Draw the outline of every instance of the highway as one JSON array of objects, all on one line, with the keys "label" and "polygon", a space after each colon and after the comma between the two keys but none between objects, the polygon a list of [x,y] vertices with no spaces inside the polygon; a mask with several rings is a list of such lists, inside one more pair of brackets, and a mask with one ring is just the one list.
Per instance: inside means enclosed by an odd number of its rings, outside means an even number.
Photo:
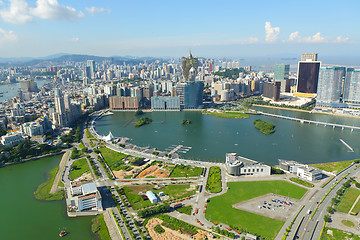
[{"label": "highway", "polygon": [[[327,209],[331,204],[331,199],[335,197],[337,192],[348,179],[356,174],[355,168],[359,165],[355,164],[349,168],[342,172],[329,182],[324,188],[320,188],[311,198],[299,214],[291,229],[289,236],[285,239],[297,239],[304,240],[319,239],[324,222],[324,216],[328,214]],[[327,193],[337,182],[337,184],[321,202],[322,199]],[[282,236],[278,235],[277,239],[281,239]],[[316,208],[318,207],[314,215],[313,214]],[[341,180],[345,176],[345,178]]]}]

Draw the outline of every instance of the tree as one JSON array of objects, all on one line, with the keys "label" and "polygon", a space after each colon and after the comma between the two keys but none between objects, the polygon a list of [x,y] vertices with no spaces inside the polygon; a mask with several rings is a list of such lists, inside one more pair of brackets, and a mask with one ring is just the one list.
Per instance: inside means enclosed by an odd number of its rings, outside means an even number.
[{"label": "tree", "polygon": [[328,207],[327,210],[327,212],[331,214],[334,213],[335,209],[331,207]]},{"label": "tree", "polygon": [[331,217],[329,215],[325,215],[324,217],[324,221],[327,222],[331,222]]}]

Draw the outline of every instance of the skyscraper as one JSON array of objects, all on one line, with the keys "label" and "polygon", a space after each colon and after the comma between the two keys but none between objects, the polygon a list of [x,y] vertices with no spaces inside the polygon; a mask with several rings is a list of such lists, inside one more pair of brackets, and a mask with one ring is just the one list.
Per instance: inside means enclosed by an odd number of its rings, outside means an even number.
[{"label": "skyscraper", "polygon": [[345,78],[343,90],[343,100],[344,102],[355,103],[360,103],[360,69],[348,68],[347,69],[346,78]]},{"label": "skyscraper", "polygon": [[176,96],[180,96],[180,104],[181,108],[188,109],[194,109],[201,108],[203,103],[202,101],[203,93],[204,83],[200,81],[193,81],[195,82],[190,82],[180,83],[176,85]]},{"label": "skyscraper", "polygon": [[280,92],[290,92],[289,72],[290,66],[289,64],[288,64],[278,64],[280,65],[275,65],[274,72],[274,80],[277,82],[281,82]]},{"label": "skyscraper", "polygon": [[95,61],[93,60],[87,60],[87,67],[89,67],[89,69],[86,68],[86,70],[90,72],[90,74],[91,78],[95,78],[95,72],[96,70],[95,65]]},{"label": "skyscraper", "polygon": [[317,61],[318,54],[316,53],[304,53],[306,54],[302,54],[301,57],[301,61]]},{"label": "skyscraper", "polygon": [[55,107],[56,111],[53,118],[55,121],[56,125],[60,126],[61,127],[67,126],[67,120],[65,111],[65,107],[64,100],[61,90],[57,88],[55,88],[54,91],[54,95]]},{"label": "skyscraper", "polygon": [[[182,60],[183,58],[182,66],[183,74],[185,81],[193,81],[196,79],[189,78],[191,74],[195,74],[195,76],[197,75],[198,71],[198,58],[192,56],[191,52],[190,50],[188,58],[183,57]],[[190,70],[192,70],[191,73],[190,75]]]},{"label": "skyscraper", "polygon": [[323,67],[320,68],[318,85],[316,101],[316,105],[319,106],[329,107],[333,107],[340,103],[342,84],[343,78],[345,74],[345,67]]},{"label": "skyscraper", "polygon": [[311,93],[313,94],[317,92],[318,80],[319,74],[319,70],[321,63],[320,61],[300,61],[298,64],[298,73],[297,88],[297,92],[304,93]]}]

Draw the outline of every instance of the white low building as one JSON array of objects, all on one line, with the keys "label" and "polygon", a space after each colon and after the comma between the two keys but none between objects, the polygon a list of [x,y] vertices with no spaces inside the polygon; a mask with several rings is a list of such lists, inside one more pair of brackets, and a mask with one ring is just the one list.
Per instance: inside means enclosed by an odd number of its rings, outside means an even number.
[{"label": "white low building", "polygon": [[1,140],[1,144],[5,146],[13,146],[18,144],[25,140],[23,137],[21,133],[7,133],[7,134],[2,136],[0,142]]},{"label": "white low building", "polygon": [[88,210],[103,211],[102,204],[102,199],[100,194],[94,182],[86,183],[87,184],[82,184],[79,182],[72,182],[71,185],[71,197],[70,206],[68,206],[71,210],[75,210],[80,211]]},{"label": "white low building", "polygon": [[310,166],[307,166],[303,167],[299,167],[297,170],[297,176],[301,178],[305,179],[309,181],[313,181],[322,179],[323,178],[323,174],[322,171],[316,168]]},{"label": "white low building", "polygon": [[260,163],[256,161],[242,157],[237,155],[237,153],[227,153],[226,156],[226,160],[225,164],[227,172],[232,175],[238,176],[243,175],[260,175],[262,176],[271,174],[271,167],[262,163]]}]

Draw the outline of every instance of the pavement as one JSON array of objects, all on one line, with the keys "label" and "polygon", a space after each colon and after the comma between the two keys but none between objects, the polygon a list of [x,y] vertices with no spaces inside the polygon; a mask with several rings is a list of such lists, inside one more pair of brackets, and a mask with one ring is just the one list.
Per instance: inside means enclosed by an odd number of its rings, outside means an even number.
[{"label": "pavement", "polygon": [[67,149],[65,153],[63,155],[59,165],[59,169],[56,175],[49,193],[52,194],[56,192],[58,188],[58,184],[61,176],[64,170],[65,165],[70,155],[71,151],[70,149]]},{"label": "pavement", "polygon": [[105,222],[109,232],[110,238],[115,240],[116,239],[123,239],[120,232],[117,224],[115,220],[111,211],[111,209],[107,209],[103,214]]}]

